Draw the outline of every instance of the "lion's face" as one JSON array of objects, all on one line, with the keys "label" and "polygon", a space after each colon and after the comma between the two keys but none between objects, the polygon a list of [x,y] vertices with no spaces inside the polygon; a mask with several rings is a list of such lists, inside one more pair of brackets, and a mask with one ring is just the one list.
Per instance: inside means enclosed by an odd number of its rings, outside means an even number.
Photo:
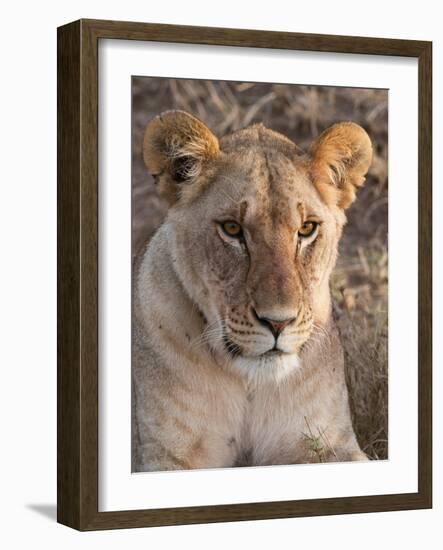
[{"label": "lion's face", "polygon": [[[219,141],[199,121],[183,113],[169,112],[148,125],[145,140],[145,159],[152,172],[160,176],[160,186],[173,202],[167,221],[173,229],[175,267],[184,287],[203,315],[206,323],[201,339],[240,371],[267,370],[282,374],[298,366],[301,348],[321,330],[330,315],[329,278],[336,259],[337,246],[345,219],[343,209],[353,198],[357,186],[361,184],[370,161],[370,142],[363,130],[355,125],[348,125],[347,137],[357,134],[359,141],[355,144],[334,143],[338,136],[323,134],[306,155],[287,139],[259,125],[235,133]],[[347,151],[347,159],[337,159]],[[337,127],[343,133],[343,124]]]},{"label": "lion's face", "polygon": [[299,164],[274,149],[252,148],[246,151],[233,151],[227,154],[204,193],[188,206],[171,212],[170,219],[175,219],[177,251],[181,263],[200,280],[206,292],[196,301],[199,308],[205,303],[204,312],[208,322],[207,334],[212,345],[223,346],[233,359],[258,358],[269,363],[285,356],[295,364],[301,347],[310,337],[316,324],[321,325],[324,308],[324,293],[322,288],[327,284],[334,263],[341,222],[323,202],[309,180],[303,163]]}]

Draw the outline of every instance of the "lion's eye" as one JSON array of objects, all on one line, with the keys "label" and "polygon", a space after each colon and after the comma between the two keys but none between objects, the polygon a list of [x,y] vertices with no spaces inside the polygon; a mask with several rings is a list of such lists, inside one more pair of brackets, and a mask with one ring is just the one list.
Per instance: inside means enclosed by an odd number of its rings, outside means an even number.
[{"label": "lion's eye", "polygon": [[221,224],[221,226],[225,234],[230,237],[235,238],[241,238],[243,234],[242,228],[241,225],[233,221],[226,221]]},{"label": "lion's eye", "polygon": [[303,223],[298,232],[299,235],[303,238],[307,238],[312,236],[315,232],[319,223],[312,221],[307,221]]}]

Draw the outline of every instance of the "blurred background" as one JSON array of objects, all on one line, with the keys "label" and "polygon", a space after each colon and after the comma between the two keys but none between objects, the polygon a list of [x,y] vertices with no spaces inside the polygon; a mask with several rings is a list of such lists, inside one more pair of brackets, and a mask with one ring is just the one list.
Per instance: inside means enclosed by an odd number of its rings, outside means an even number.
[{"label": "blurred background", "polygon": [[198,117],[219,137],[243,127],[258,122],[289,137],[303,149],[307,147],[322,131],[335,122],[350,120],[363,126],[371,138],[374,149],[374,158],[364,187],[360,190],[356,201],[347,212],[348,221],[340,244],[338,261],[331,282],[335,311],[345,353],[346,372],[354,427],[361,447],[371,459],[384,459],[388,458],[388,166],[388,90],[382,90],[261,83],[248,83],[139,77],[132,77],[132,207],[133,256],[146,243],[163,220],[166,212],[166,204],[157,194],[153,180],[146,170],[142,158],[143,129],[151,118],[167,109],[182,109]]}]

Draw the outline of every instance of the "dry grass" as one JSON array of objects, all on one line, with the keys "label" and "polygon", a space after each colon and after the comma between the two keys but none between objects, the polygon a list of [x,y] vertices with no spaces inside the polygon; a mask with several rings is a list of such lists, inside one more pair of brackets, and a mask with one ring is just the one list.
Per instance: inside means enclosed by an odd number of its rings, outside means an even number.
[{"label": "dry grass", "polygon": [[293,139],[303,149],[324,129],[337,121],[352,120],[362,125],[368,132],[374,144],[375,157],[365,186],[360,192],[357,200],[348,212],[348,221],[340,246],[340,257],[331,282],[338,322],[345,351],[346,368],[354,426],[362,449],[373,459],[386,459],[388,450],[388,361],[387,357],[388,317],[387,307],[388,263],[387,244],[388,212],[387,149],[388,115],[388,93],[383,90],[288,85],[200,81],[148,78],[133,78],[133,252],[149,238],[162,221],[167,207],[157,196],[153,182],[143,166],[141,148],[143,130],[148,120],[162,111],[176,108],[186,110],[202,119],[216,134],[221,135],[256,122],[261,122]]}]

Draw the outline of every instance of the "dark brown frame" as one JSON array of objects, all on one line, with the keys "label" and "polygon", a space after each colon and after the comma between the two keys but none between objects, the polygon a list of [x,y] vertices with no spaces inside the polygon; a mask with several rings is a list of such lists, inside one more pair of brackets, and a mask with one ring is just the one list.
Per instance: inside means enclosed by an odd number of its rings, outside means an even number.
[{"label": "dark brown frame", "polygon": [[[58,522],[80,530],[89,530],[338,514],[430,508],[432,504],[432,308],[431,304],[432,228],[431,210],[432,202],[432,42],[356,37],[321,35],[91,20],[80,20],[58,28],[58,435]],[[98,512],[98,351],[97,276],[98,240],[97,236],[98,174],[98,41],[105,38],[230,46],[413,57],[418,58],[419,72],[419,202],[419,328],[418,489],[417,493],[290,501],[109,512]]]}]

